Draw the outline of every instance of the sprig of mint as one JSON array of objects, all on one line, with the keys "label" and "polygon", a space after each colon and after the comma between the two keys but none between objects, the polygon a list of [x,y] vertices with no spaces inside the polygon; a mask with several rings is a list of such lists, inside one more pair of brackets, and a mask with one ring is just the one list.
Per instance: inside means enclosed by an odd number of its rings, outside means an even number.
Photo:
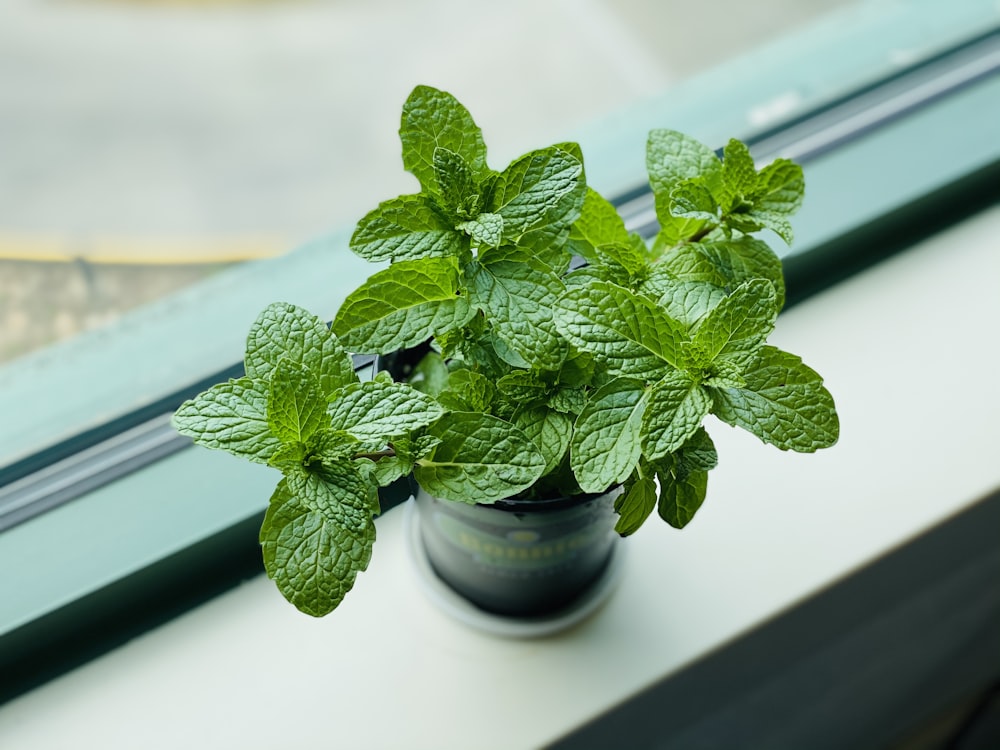
[{"label": "sprig of mint", "polygon": [[[463,504],[603,493],[619,484],[617,532],[633,534],[655,510],[669,525],[684,528],[703,504],[717,451],[703,424],[710,414],[784,450],[809,452],[834,444],[840,429],[832,397],[817,374],[797,357],[766,343],[786,296],[781,261],[758,232],[768,230],[792,242],[790,218],[802,202],[804,186],[800,167],[780,159],[758,170],[746,146],[732,139],[719,154],[689,136],[669,130],[654,130],[647,141],[647,163],[660,229],[651,243],[628,231],[615,207],[587,184],[580,146],[564,142],[530,152],[498,171],[489,167],[483,134],[467,110],[447,92],[420,85],[405,101],[400,125],[403,165],[418,181],[420,191],[385,201],[360,220],[350,242],[355,253],[383,266],[344,300],[330,327],[308,312],[284,303],[268,306],[253,325],[247,341],[246,377],[215,386],[179,408],[173,421],[177,428],[200,444],[269,465],[281,472],[260,535],[266,569],[286,598],[307,614],[323,615],[338,605],[371,558],[379,487],[410,473],[429,494]],[[386,354],[430,342],[432,348],[401,383],[385,372],[359,382],[346,351]],[[570,270],[573,255],[587,263]]]}]

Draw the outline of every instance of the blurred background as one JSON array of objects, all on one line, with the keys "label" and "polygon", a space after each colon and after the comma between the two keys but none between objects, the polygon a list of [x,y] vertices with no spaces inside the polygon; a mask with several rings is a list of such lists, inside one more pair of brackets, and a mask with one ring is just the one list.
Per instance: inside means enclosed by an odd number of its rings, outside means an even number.
[{"label": "blurred background", "polygon": [[379,201],[416,188],[401,166],[397,133],[400,106],[414,85],[421,82],[451,91],[473,112],[491,147],[491,165],[498,169],[525,150],[567,138],[573,129],[761,44],[844,4],[849,0],[719,0],[697,3],[674,0],[510,0],[504,3],[450,0],[1,0],[0,5],[0,363],[109,322],[128,310],[241,261],[279,254],[333,229],[351,225]]}]

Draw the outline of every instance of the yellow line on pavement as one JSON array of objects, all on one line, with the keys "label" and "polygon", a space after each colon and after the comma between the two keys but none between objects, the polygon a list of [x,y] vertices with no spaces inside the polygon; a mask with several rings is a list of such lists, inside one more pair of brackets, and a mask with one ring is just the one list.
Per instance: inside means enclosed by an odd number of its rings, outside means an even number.
[{"label": "yellow line on pavement", "polygon": [[115,236],[87,238],[56,235],[0,233],[0,260],[53,263],[63,263],[81,260],[96,264],[145,265],[189,265],[231,263],[277,256],[291,249],[293,242],[287,238],[275,236],[259,236],[203,238],[163,238]]}]

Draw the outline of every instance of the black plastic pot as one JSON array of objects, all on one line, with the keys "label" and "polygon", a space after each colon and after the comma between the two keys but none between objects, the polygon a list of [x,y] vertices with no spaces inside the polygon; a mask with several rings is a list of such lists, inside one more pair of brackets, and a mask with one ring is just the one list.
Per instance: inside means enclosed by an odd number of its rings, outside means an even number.
[{"label": "black plastic pot", "polygon": [[517,617],[544,617],[569,608],[599,580],[612,559],[618,535],[613,531],[616,519],[613,506],[618,490],[597,496],[591,495],[550,500],[504,500],[489,506],[439,500],[418,488],[415,496],[420,522],[420,534],[430,565],[442,582],[486,612]]}]

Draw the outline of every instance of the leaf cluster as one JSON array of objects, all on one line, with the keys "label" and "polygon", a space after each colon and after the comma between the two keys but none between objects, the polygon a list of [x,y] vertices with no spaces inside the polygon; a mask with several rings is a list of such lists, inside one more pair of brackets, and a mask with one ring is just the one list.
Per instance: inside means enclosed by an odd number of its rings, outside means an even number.
[{"label": "leaf cluster", "polygon": [[[404,103],[400,127],[403,163],[421,190],[383,202],[359,221],[350,244],[356,254],[385,265],[345,299],[329,328],[305,311],[283,303],[269,306],[252,326],[246,351],[246,377],[216,386],[180,407],[173,422],[198,443],[270,465],[283,473],[260,531],[266,569],[288,600],[309,614],[322,615],[336,607],[370,559],[379,486],[410,473],[432,495],[459,502],[488,503],[504,498],[600,493],[624,484],[616,503],[618,533],[631,535],[655,510],[669,525],[683,528],[702,505],[717,454],[703,423],[709,413],[784,450],[809,452],[834,444],[840,430],[832,398],[818,375],[796,356],[766,344],[785,298],[781,261],[757,232],[768,230],[791,242],[790,217],[801,204],[804,186],[800,167],[783,159],[757,169],[745,144],[731,140],[720,155],[686,135],[667,130],[652,131],[647,142],[647,166],[661,230],[650,244],[627,230],[615,207],[588,185],[579,146],[567,142],[529,152],[499,171],[489,168],[483,135],[467,110],[451,94],[421,85]],[[346,352],[386,354],[426,342],[432,348],[402,383],[382,372],[368,383],[357,380]],[[587,262],[571,270],[573,256]]]}]

